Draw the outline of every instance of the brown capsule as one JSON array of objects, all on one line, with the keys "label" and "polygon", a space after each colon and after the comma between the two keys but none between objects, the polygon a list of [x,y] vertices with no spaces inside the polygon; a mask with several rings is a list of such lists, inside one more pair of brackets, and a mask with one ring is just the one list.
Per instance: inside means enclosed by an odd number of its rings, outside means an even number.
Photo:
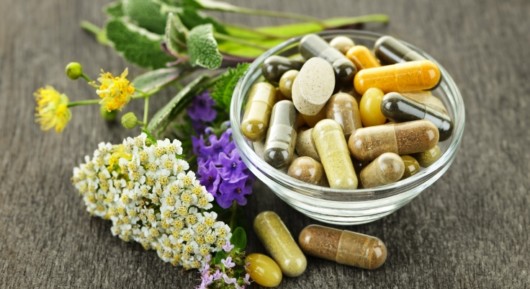
[{"label": "brown capsule", "polygon": [[407,155],[406,155],[401,156],[401,157],[405,166],[405,170],[402,179],[404,179],[414,175],[419,172],[420,168],[420,166],[418,162],[414,157]]},{"label": "brown capsule", "polygon": [[303,251],[307,254],[317,257],[337,262],[337,263],[367,269],[376,269],[383,265],[386,260],[387,254],[387,250],[385,244],[379,239],[375,237],[350,231],[337,229],[318,225],[309,225],[302,230],[299,236],[299,243]]},{"label": "brown capsule", "polygon": [[312,158],[316,160],[316,161],[320,161],[320,158],[316,150],[316,149],[312,136],[312,128],[302,130],[298,133],[297,137],[296,146],[296,153],[300,156],[307,156]]},{"label": "brown capsule", "polygon": [[438,143],[439,137],[438,129],[430,121],[424,120],[418,120],[402,123],[381,125],[357,129],[350,137],[348,143],[350,151],[355,158],[365,161],[374,159],[385,152],[391,152],[402,155],[422,152],[432,148]]},{"label": "brown capsule", "polygon": [[298,70],[289,70],[282,75],[279,82],[279,89],[280,91],[286,98],[291,99],[292,95],[292,86],[295,79],[298,74]]},{"label": "brown capsule", "polygon": [[326,118],[334,120],[341,125],[344,134],[347,138],[358,128],[362,127],[358,104],[354,97],[346,93],[340,92],[333,95],[328,102],[325,108],[326,114]]},{"label": "brown capsule", "polygon": [[405,167],[404,163],[400,156],[394,153],[383,153],[373,161],[360,172],[360,180],[364,188],[370,188],[388,184],[393,183],[399,181],[402,177],[404,173]]},{"label": "brown capsule", "polygon": [[320,184],[322,179],[323,171],[322,165],[311,157],[304,156],[296,158],[289,167],[288,171],[288,175],[301,181],[313,184]]}]

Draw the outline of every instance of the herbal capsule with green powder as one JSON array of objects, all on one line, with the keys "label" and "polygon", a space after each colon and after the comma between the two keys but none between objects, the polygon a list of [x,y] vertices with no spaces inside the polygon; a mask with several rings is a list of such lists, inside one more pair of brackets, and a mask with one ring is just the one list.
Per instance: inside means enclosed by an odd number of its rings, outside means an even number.
[{"label": "herbal capsule with green powder", "polygon": [[341,127],[335,120],[325,119],[318,123],[313,129],[312,135],[316,148],[321,160],[327,178],[331,188],[344,189],[356,189],[358,185],[358,181],[350,156],[343,131]]},{"label": "herbal capsule with green powder", "polygon": [[413,155],[417,160],[421,167],[427,167],[431,165],[441,157],[442,153],[440,148],[437,144],[436,146],[428,150]]},{"label": "herbal capsule with green powder", "polygon": [[295,129],[296,119],[296,110],[292,102],[287,100],[282,100],[275,104],[272,110],[270,121],[270,125],[267,133],[267,137],[265,143],[264,160],[271,165],[276,168],[282,169],[288,166],[292,160],[293,157],[297,134]]},{"label": "herbal capsule with green powder", "polygon": [[448,115],[414,100],[405,97],[399,93],[393,92],[386,94],[383,98],[381,104],[381,112],[389,119],[396,122],[401,122],[413,120],[423,119],[431,121],[439,130],[439,136],[440,142],[447,139],[452,135],[453,125],[449,115]]},{"label": "herbal capsule with green powder", "polygon": [[334,120],[341,125],[344,134],[347,138],[358,128],[362,127],[358,104],[354,97],[344,92],[340,92],[333,95],[329,100],[325,108],[326,114],[326,118]]},{"label": "herbal capsule with green powder", "polygon": [[342,230],[318,225],[309,225],[302,230],[299,235],[299,243],[303,251],[307,254],[346,265],[367,269],[376,269],[383,265],[386,260],[387,254],[387,250],[385,244],[379,239],[375,237],[346,230]]},{"label": "herbal capsule with green powder", "polygon": [[388,184],[393,183],[399,181],[402,177],[404,173],[405,167],[404,163],[400,156],[394,153],[383,153],[364,168],[360,173],[360,181],[364,188],[370,188]]},{"label": "herbal capsule with green powder", "polygon": [[426,60],[421,60],[394,64],[360,70],[355,76],[354,81],[354,86],[356,91],[361,94],[370,88],[375,87],[380,89],[384,92],[400,92],[426,90],[433,88],[439,83],[441,76],[438,66],[433,62]]},{"label": "herbal capsule with green powder", "polygon": [[264,62],[262,66],[262,74],[266,80],[274,84],[277,84],[281,77],[284,73],[290,70],[298,70],[303,66],[303,62],[296,60],[294,60],[281,56],[274,55],[267,58]]},{"label": "herbal capsule with green powder", "polygon": [[343,83],[350,83],[357,70],[354,64],[339,51],[331,46],[323,39],[319,36],[314,34],[308,34],[301,39],[299,48],[301,54],[305,59],[309,59],[313,57],[318,57],[327,61],[333,68],[338,82]]},{"label": "herbal capsule with green powder", "polygon": [[363,128],[358,129],[355,133],[350,136],[348,143],[349,149],[353,156],[359,160],[364,161],[372,160],[386,152],[392,152],[401,155],[422,152],[432,148],[438,143],[439,137],[438,129],[430,121],[424,120],[417,120],[408,122],[393,124],[388,124]]},{"label": "herbal capsule with green powder", "polygon": [[405,168],[404,173],[402,179],[404,179],[414,175],[419,172],[420,168],[419,162],[413,157],[408,155],[402,155],[404,156],[400,156],[403,161]]},{"label": "herbal capsule with green powder", "polygon": [[403,62],[410,61],[424,60],[425,58],[415,51],[410,48],[400,41],[393,37],[389,36],[382,36],[375,42],[374,47],[375,54],[380,61],[385,64],[391,64]]},{"label": "herbal capsule with green powder", "polygon": [[260,82],[253,85],[250,90],[241,125],[241,131],[245,137],[252,141],[257,141],[262,139],[265,135],[267,131],[272,108],[274,104],[276,95],[276,91],[275,87],[268,83],[264,82]]},{"label": "herbal capsule with green powder", "polygon": [[278,264],[285,275],[291,277],[295,277],[301,275],[305,270],[307,266],[307,262],[306,258],[285,225],[277,214],[271,211],[264,211],[257,215],[254,220],[253,227],[256,234],[266,249],[272,257]]}]

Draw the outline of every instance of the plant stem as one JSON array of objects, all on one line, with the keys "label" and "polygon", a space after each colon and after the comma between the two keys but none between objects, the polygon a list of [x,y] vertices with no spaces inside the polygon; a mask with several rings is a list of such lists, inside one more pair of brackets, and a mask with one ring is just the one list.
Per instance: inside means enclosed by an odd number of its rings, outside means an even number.
[{"label": "plant stem", "polygon": [[222,23],[222,25],[226,27],[240,30],[245,31],[264,38],[275,39],[287,39],[290,37],[287,37],[279,35],[275,35],[274,33],[270,33],[263,31],[261,31],[258,29],[248,27],[229,23]]},{"label": "plant stem", "polygon": [[87,80],[87,84],[88,83],[92,82],[92,78],[91,80],[86,74],[82,73],[81,76],[86,82]]},{"label": "plant stem", "polygon": [[68,107],[82,106],[85,105],[99,104],[100,100],[98,99],[87,99],[89,100],[84,100],[69,102],[67,106]]},{"label": "plant stem", "polygon": [[234,201],[231,207],[230,206],[230,211],[231,215],[229,225],[232,230],[235,228],[236,223],[237,211],[238,204]]},{"label": "plant stem", "polygon": [[144,104],[144,112],[143,121],[144,129],[147,129],[148,120],[149,102],[149,97],[145,97]]},{"label": "plant stem", "polygon": [[217,39],[224,40],[228,41],[233,42],[258,49],[265,51],[269,49],[268,47],[263,46],[256,44],[253,42],[248,41],[235,37],[224,34],[218,33],[214,33],[215,38]]},{"label": "plant stem", "polygon": [[88,32],[93,34],[98,42],[103,45],[109,45],[111,44],[107,38],[105,30],[90,22],[86,21],[81,21],[80,25],[82,29]]}]

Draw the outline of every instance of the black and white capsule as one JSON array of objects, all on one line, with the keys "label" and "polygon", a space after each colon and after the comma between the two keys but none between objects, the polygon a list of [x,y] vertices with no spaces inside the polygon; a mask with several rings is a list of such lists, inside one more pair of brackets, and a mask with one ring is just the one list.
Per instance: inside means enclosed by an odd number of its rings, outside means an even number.
[{"label": "black and white capsule", "polygon": [[272,166],[279,169],[286,168],[291,162],[293,158],[297,134],[295,129],[296,117],[296,110],[294,104],[288,100],[283,100],[276,103],[273,107],[267,137],[265,143],[264,160]]},{"label": "black and white capsule", "polygon": [[294,60],[281,56],[274,55],[269,57],[263,62],[262,67],[262,74],[266,80],[274,84],[277,84],[284,73],[290,70],[299,70],[304,63],[300,61]]},{"label": "black and white capsule", "polygon": [[402,42],[395,38],[390,36],[382,36],[375,42],[374,47],[375,54],[378,59],[384,64],[393,64],[403,62],[420,60],[424,60],[426,59],[415,51],[403,44]]},{"label": "black and white capsule", "polygon": [[303,37],[300,42],[300,53],[305,59],[309,59],[313,57],[319,57],[324,59],[332,65],[337,80],[342,83],[351,83],[357,70],[354,64],[344,55],[338,50],[329,45],[324,39],[314,34],[310,34]]},{"label": "black and white capsule", "polygon": [[439,134],[439,140],[442,141],[447,139],[451,136],[453,128],[453,123],[448,115],[414,100],[407,98],[400,94],[395,92],[385,94],[381,103],[381,112],[389,119],[395,122],[402,122],[423,119],[428,120],[434,124],[438,128]]}]

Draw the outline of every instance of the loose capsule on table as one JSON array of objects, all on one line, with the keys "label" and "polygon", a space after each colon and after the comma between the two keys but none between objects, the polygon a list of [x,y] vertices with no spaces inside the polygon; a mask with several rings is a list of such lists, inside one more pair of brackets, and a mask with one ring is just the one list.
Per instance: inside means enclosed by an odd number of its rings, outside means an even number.
[{"label": "loose capsule on table", "polygon": [[241,132],[250,140],[257,141],[263,138],[266,134],[273,105],[275,101],[276,89],[271,84],[264,82],[261,82],[254,84],[250,90],[241,125]]},{"label": "loose capsule on table", "polygon": [[314,115],[318,114],[332,95],[335,85],[335,78],[333,69],[328,62],[318,57],[314,57],[306,61],[299,72],[293,83],[292,90],[292,100],[297,110],[304,115]]},{"label": "loose capsule on table", "polygon": [[428,150],[415,154],[414,153],[414,157],[422,167],[427,167],[431,165],[441,157],[442,153],[440,148],[438,145]]},{"label": "loose capsule on table", "polygon": [[292,87],[294,80],[298,74],[298,70],[289,70],[282,75],[279,82],[279,89],[280,91],[286,98],[291,99],[292,97]]},{"label": "loose capsule on table", "polygon": [[385,95],[383,98],[381,105],[381,111],[387,118],[395,122],[401,122],[413,120],[423,119],[431,121],[438,129],[439,133],[439,140],[442,141],[448,139],[451,135],[453,127],[452,121],[448,115],[411,99],[407,98],[396,92],[392,92]]},{"label": "loose capsule on table", "polygon": [[360,115],[363,126],[367,127],[368,126],[381,125],[386,122],[386,118],[381,111],[381,103],[384,95],[383,91],[377,88],[369,88],[363,95],[360,102],[360,108],[359,106]]},{"label": "loose capsule on table", "polygon": [[310,34],[303,37],[300,41],[300,52],[305,59],[308,59],[314,57],[319,57],[325,60],[331,64],[339,83],[350,83],[357,70],[355,66],[348,58],[339,51],[331,46],[322,38],[314,34]]},{"label": "loose capsule on table", "polygon": [[355,172],[353,166],[345,139],[344,134],[340,125],[335,120],[325,119],[316,124],[312,132],[314,142],[322,163],[328,181],[331,188],[344,189],[356,189],[358,185],[358,180]]},{"label": "loose capsule on table", "polygon": [[247,264],[245,267],[246,271],[250,276],[253,281],[260,285],[264,287],[277,287],[281,283],[282,279],[282,274],[281,270],[276,262],[269,257],[265,255],[257,253],[253,253],[245,256],[245,264]]},{"label": "loose capsule on table", "polygon": [[347,51],[346,56],[356,65],[358,70],[369,68],[377,67],[382,66],[377,59],[367,47],[360,45],[356,45],[351,48]]},{"label": "loose capsule on table", "polygon": [[274,84],[277,84],[284,73],[290,70],[298,70],[302,67],[303,63],[302,61],[294,60],[281,56],[273,55],[275,56],[269,56],[264,62],[262,66],[262,74],[266,80]]},{"label": "loose capsule on table", "polygon": [[385,152],[391,152],[402,155],[422,152],[432,148],[438,143],[439,137],[438,129],[429,121],[425,120],[417,120],[408,122],[393,124],[388,124],[363,128],[358,129],[355,133],[350,136],[348,143],[349,149],[353,156],[359,160],[365,161],[374,159]]},{"label": "loose capsule on table", "polygon": [[323,169],[321,164],[317,161],[310,157],[304,156],[296,158],[289,167],[288,171],[288,175],[301,181],[317,185],[321,183],[322,178],[323,174]]},{"label": "loose capsule on table", "polygon": [[318,225],[309,225],[303,229],[299,235],[299,243],[304,252],[313,256],[337,262],[337,263],[367,269],[376,269],[383,265],[386,260],[387,254],[387,250],[385,244],[379,239],[375,237],[350,231],[337,229]]},{"label": "loose capsule on table", "polygon": [[364,188],[370,188],[388,184],[393,183],[398,181],[402,178],[405,169],[405,165],[403,161],[400,156],[394,153],[383,153],[364,168],[360,173],[360,181]]},{"label": "loose capsule on table", "polygon": [[266,249],[272,257],[278,264],[285,275],[291,277],[295,277],[300,275],[305,271],[307,264],[307,260],[285,225],[277,214],[271,211],[264,211],[256,216],[253,225],[254,231]]},{"label": "loose capsule on table", "polygon": [[272,114],[270,120],[270,125],[267,133],[267,137],[265,142],[264,159],[265,161],[274,167],[279,169],[287,167],[291,161],[293,157],[296,138],[296,132],[295,128],[296,118],[296,110],[292,102],[287,100],[283,100],[275,104],[272,110]]},{"label": "loose capsule on table", "polygon": [[316,161],[320,161],[320,158],[316,150],[312,135],[312,128],[308,128],[310,129],[301,129],[297,135],[296,146],[295,144],[296,153],[300,156],[307,156],[312,158],[316,160]]},{"label": "loose capsule on table", "polygon": [[355,76],[354,81],[354,87],[358,93],[363,94],[368,88],[376,87],[385,92],[395,92],[412,91],[427,90],[433,88],[439,83],[441,74],[437,65],[431,61],[425,60],[421,60],[394,64],[360,70]]},{"label": "loose capsule on table", "polygon": [[354,97],[346,93],[340,92],[333,95],[329,100],[325,108],[326,112],[326,118],[334,120],[341,125],[344,135],[348,137],[358,128],[362,127],[358,104]]},{"label": "loose capsule on table", "polygon": [[404,179],[414,175],[419,172],[420,168],[420,164],[419,163],[414,157],[407,155],[402,155],[404,156],[400,156],[403,161],[405,168],[404,173],[402,179]]},{"label": "loose capsule on table", "polygon": [[337,36],[330,40],[329,45],[334,48],[340,51],[341,53],[345,55],[349,49],[355,45],[354,41],[350,38],[345,36]]},{"label": "loose capsule on table", "polygon": [[407,46],[400,41],[393,37],[389,36],[382,36],[375,42],[374,49],[376,57],[384,64],[393,64],[402,62],[411,61],[424,60],[425,58],[418,53]]}]

